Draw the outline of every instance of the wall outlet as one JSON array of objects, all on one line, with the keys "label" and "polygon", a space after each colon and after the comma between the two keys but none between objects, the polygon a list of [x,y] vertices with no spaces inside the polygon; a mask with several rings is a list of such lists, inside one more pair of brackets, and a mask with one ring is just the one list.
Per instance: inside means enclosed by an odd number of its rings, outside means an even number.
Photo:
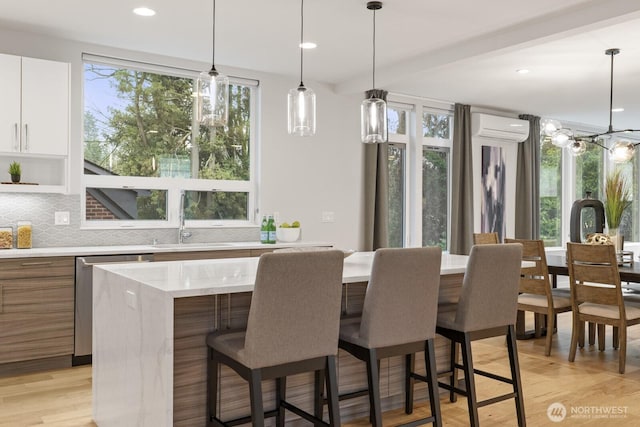
[{"label": "wall outlet", "polygon": [[335,222],[335,213],[332,211],[323,211],[321,215],[321,222],[326,223],[331,223]]},{"label": "wall outlet", "polygon": [[70,213],[68,212],[55,212],[55,225],[69,225],[70,223]]}]

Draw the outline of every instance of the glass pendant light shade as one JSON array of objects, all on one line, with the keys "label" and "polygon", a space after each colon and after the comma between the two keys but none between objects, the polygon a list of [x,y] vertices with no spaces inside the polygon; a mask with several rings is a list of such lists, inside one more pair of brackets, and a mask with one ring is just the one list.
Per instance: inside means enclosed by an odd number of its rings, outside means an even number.
[{"label": "glass pendant light shade", "polygon": [[618,141],[610,148],[609,153],[610,159],[616,163],[623,163],[629,161],[633,156],[635,151],[635,147],[631,142],[627,141]]},{"label": "glass pendant light shade", "polygon": [[382,143],[387,141],[387,106],[385,101],[379,98],[371,97],[364,100],[361,105],[361,139],[363,143]]},{"label": "glass pendant light shade", "polygon": [[579,156],[586,152],[587,147],[585,142],[581,140],[575,140],[571,139],[570,142],[569,148],[569,152],[574,156]]},{"label": "glass pendant light shade", "polygon": [[229,80],[227,76],[213,69],[210,71],[200,73],[197,83],[197,119],[200,124],[206,126],[226,126],[228,119],[229,91]]},{"label": "glass pendant light shade", "polygon": [[557,130],[552,133],[551,140],[552,144],[558,147],[563,148],[568,147],[572,143],[573,139],[573,133],[570,129],[562,128]]},{"label": "glass pendant light shade", "polygon": [[553,133],[562,128],[562,126],[559,121],[552,119],[543,119],[541,122],[541,127],[542,133],[546,136],[553,136]]},{"label": "glass pendant light shade", "polygon": [[314,92],[310,89],[300,85],[298,88],[291,89],[288,94],[288,133],[293,135],[304,136],[313,136],[316,131],[316,97]]}]

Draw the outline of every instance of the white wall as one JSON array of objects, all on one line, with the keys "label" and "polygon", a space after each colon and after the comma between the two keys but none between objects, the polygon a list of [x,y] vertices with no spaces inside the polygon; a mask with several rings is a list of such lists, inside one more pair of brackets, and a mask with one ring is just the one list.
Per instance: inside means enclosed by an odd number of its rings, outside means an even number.
[{"label": "white wall", "polygon": [[[231,68],[217,63],[220,70],[230,75],[260,80],[259,121],[259,204],[262,214],[278,212],[283,220],[299,220],[303,228],[302,232],[304,240],[320,240],[334,243],[337,247],[360,249],[363,241],[361,223],[363,201],[362,190],[363,148],[359,140],[359,113],[360,95],[343,96],[335,94],[330,87],[311,81],[304,82],[317,93],[317,136],[306,138],[288,136],[286,128],[286,96],[290,88],[298,86],[296,77],[287,77]],[[81,190],[80,179],[82,172],[82,52],[197,70],[209,69],[210,64],[63,40],[0,28],[0,52],[10,54],[62,61],[71,63],[71,120],[70,137],[71,194],[78,194]],[[321,211],[334,212],[334,223],[321,223]],[[296,65],[292,63],[292,75],[297,71]]]}]

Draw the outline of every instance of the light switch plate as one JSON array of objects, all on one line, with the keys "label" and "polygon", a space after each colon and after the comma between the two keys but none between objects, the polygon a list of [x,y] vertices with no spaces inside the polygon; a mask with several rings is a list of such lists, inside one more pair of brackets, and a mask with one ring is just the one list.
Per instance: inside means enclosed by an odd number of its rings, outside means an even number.
[{"label": "light switch plate", "polygon": [[321,222],[326,223],[331,223],[335,222],[335,213],[332,211],[323,211],[321,215]]},{"label": "light switch plate", "polygon": [[55,212],[55,225],[69,225],[70,223],[70,213],[67,211],[62,211],[60,212]]}]

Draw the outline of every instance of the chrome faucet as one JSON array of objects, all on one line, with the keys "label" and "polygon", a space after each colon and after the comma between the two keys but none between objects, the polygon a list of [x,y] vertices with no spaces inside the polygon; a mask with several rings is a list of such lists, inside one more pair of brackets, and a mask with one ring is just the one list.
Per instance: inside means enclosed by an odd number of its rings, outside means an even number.
[{"label": "chrome faucet", "polygon": [[185,230],[185,216],[184,211],[186,194],[184,190],[181,190],[180,195],[179,218],[178,239],[178,243],[180,244],[184,243],[184,239],[188,238],[192,236],[191,232]]}]

